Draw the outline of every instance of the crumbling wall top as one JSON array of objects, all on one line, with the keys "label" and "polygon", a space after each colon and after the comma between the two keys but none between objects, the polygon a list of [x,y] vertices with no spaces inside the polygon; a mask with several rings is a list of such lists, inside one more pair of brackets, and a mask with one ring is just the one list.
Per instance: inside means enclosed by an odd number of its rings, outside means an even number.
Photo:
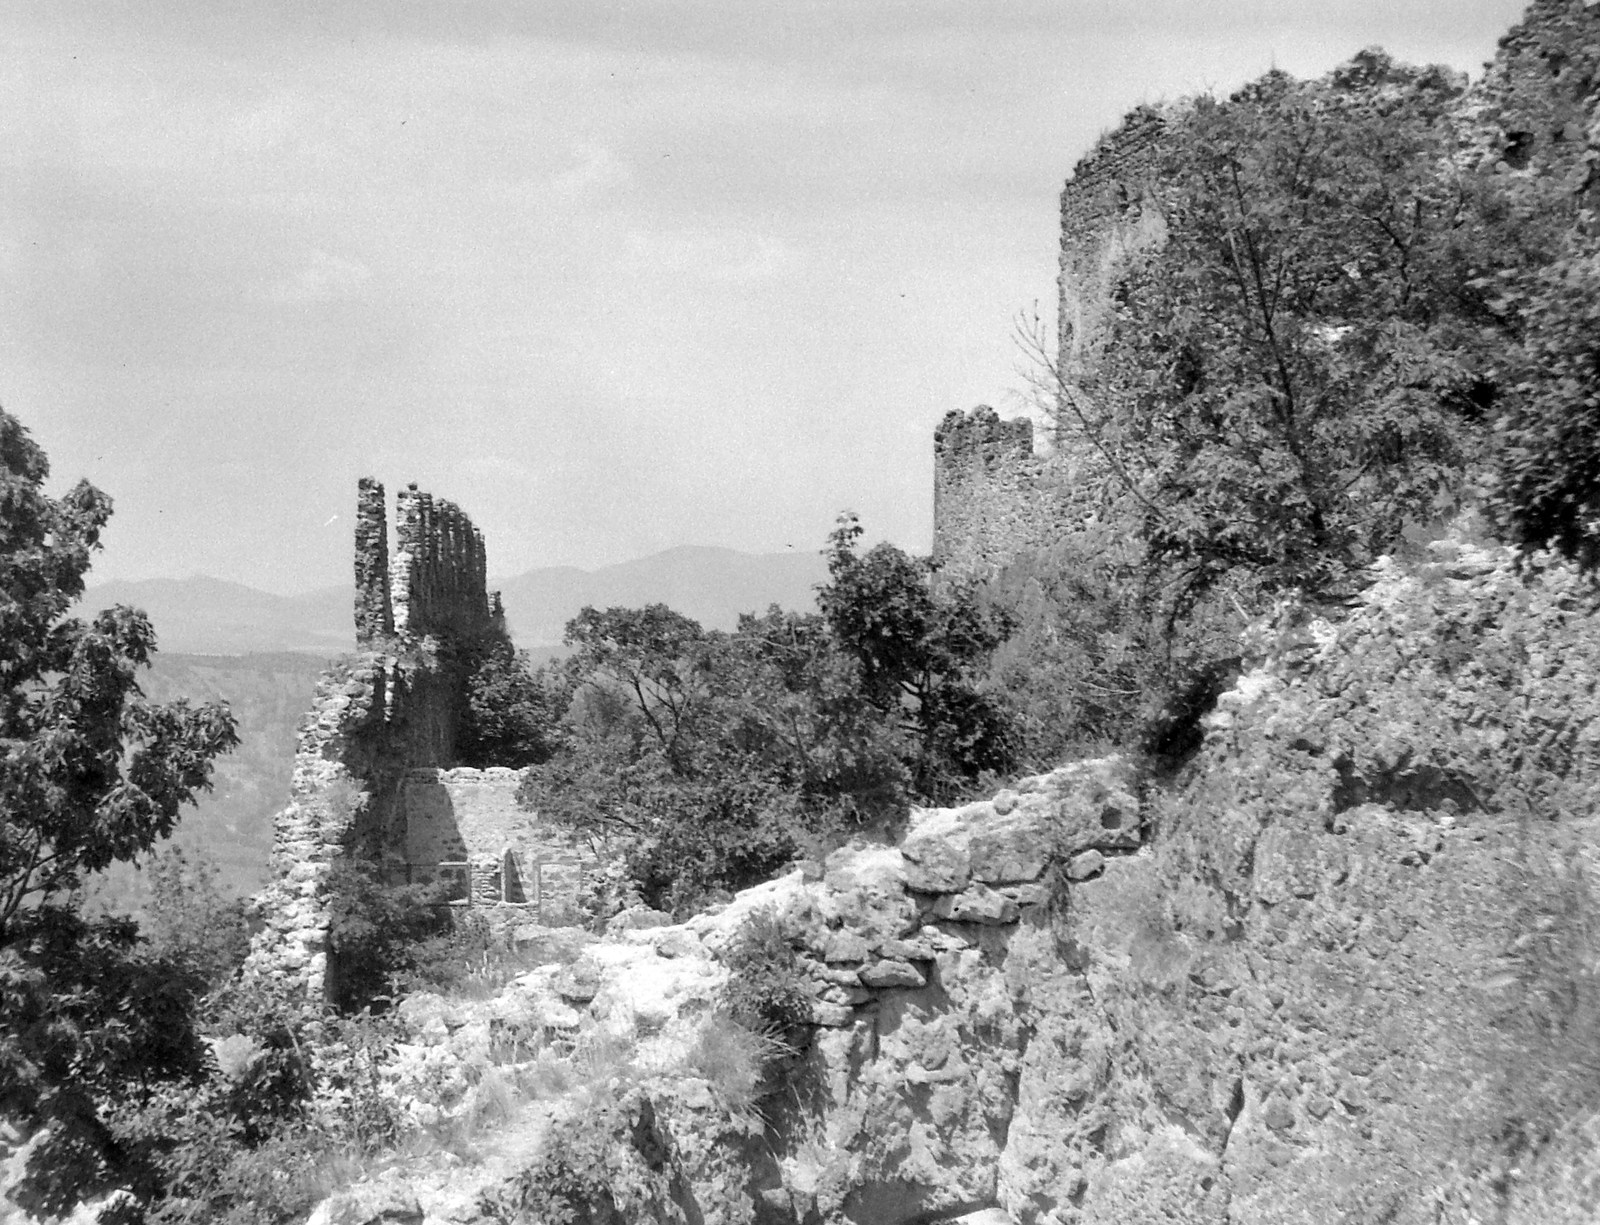
[{"label": "crumbling wall top", "polygon": [[486,589],[486,550],[481,533],[457,504],[420,491],[414,483],[397,494],[394,549],[390,550],[383,484],[366,477],[359,482],[355,541],[356,617],[357,642],[363,645],[394,636],[420,638],[431,634],[467,640],[498,629],[504,620],[497,592],[493,597]]},{"label": "crumbling wall top", "polygon": [[935,431],[936,468],[941,472],[976,462],[986,467],[1007,459],[1033,455],[1033,422],[1026,417],[1004,422],[990,406],[980,404],[969,413],[954,409],[946,415]]},{"label": "crumbling wall top", "polygon": [[358,483],[354,557],[356,590],[355,603],[356,639],[362,644],[392,636],[394,632],[390,587],[390,566],[385,491],[381,483],[371,478],[361,478]]}]

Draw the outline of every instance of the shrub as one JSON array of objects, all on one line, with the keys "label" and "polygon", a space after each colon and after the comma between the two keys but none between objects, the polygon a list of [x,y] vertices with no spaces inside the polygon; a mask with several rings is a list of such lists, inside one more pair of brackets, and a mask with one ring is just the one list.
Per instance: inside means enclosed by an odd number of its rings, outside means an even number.
[{"label": "shrub", "polygon": [[730,974],[722,993],[722,1008],[732,1020],[755,1033],[785,1041],[811,1019],[811,997],[794,952],[777,917],[769,910],[757,910],[750,915],[721,957]]},{"label": "shrub", "polygon": [[190,856],[181,847],[172,846],[152,858],[147,867],[153,893],[140,925],[153,953],[191,965],[212,989],[223,984],[242,964],[249,950],[249,929],[242,902],[224,897],[217,885],[217,868],[212,860],[203,855]]},{"label": "shrub", "polygon": [[687,1064],[690,1071],[708,1081],[730,1111],[735,1114],[747,1114],[761,1096],[761,1085],[773,1064],[787,1054],[789,1048],[769,1033],[755,1031],[725,1013],[713,1012],[707,1018],[688,1054]]},{"label": "shrub", "polygon": [[451,930],[449,913],[439,889],[425,886],[388,887],[382,883],[377,868],[364,862],[346,859],[335,862],[328,873],[330,974],[334,1003],[347,1013],[375,1003],[380,1005],[424,964],[435,964],[444,953],[435,941],[448,939]]},{"label": "shrub", "polygon": [[659,1125],[651,1100],[635,1089],[620,1096],[601,1090],[586,1099],[582,1108],[550,1129],[545,1147],[536,1162],[479,1201],[479,1211],[491,1220],[506,1223],[536,1221],[543,1225],[623,1225],[627,1222],[679,1219],[671,1200],[674,1183],[680,1177],[671,1140]]}]

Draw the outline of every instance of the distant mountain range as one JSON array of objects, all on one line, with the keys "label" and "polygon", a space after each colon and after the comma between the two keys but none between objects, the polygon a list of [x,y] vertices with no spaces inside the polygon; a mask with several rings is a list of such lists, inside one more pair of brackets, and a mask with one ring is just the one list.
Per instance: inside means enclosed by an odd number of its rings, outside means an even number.
[{"label": "distant mountain range", "polygon": [[[750,554],[724,548],[685,545],[641,559],[588,571],[572,567],[539,568],[499,582],[513,638],[538,656],[548,656],[560,643],[565,623],[587,605],[636,607],[660,601],[714,629],[733,629],[740,613],[764,610],[770,604],[803,611],[814,608],[814,587],[826,579],[826,564],[819,553]],[[109,582],[88,590],[83,603],[91,611],[119,603],[142,608],[152,617],[161,651],[197,655],[239,655],[264,652],[298,652],[328,656],[353,647],[353,587],[338,585],[287,598],[206,576]]]}]

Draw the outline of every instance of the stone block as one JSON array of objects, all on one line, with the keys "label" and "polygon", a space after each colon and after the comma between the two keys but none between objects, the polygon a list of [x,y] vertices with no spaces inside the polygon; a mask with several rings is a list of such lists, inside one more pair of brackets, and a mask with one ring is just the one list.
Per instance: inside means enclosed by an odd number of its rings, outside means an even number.
[{"label": "stone block", "polygon": [[920,939],[903,940],[896,939],[881,941],[876,950],[880,958],[904,961],[932,961],[936,954],[936,949],[930,944]]},{"label": "stone block", "polygon": [[1086,880],[1100,873],[1104,869],[1105,859],[1101,852],[1093,848],[1076,855],[1070,860],[1066,870],[1069,879],[1076,881]]},{"label": "stone block", "polygon": [[563,999],[573,1003],[586,1003],[593,1000],[598,993],[600,980],[597,968],[580,964],[563,969],[554,982],[555,990]]},{"label": "stone block", "polygon": [[923,974],[908,962],[897,960],[880,960],[860,970],[860,981],[867,987],[878,989],[906,987],[921,988],[927,984]]},{"label": "stone block", "polygon": [[[1004,824],[973,832],[970,841],[970,860],[973,879],[991,884],[1033,881],[1041,876],[1051,857],[1051,841],[1042,823],[1025,818],[1037,814],[1027,808],[1009,815]],[[1021,815],[1024,819],[1017,821],[1009,818]]]},{"label": "stone block", "polygon": [[849,1026],[854,1021],[854,1009],[847,1005],[824,1002],[819,1000],[811,1003],[811,1022],[822,1027],[839,1028]]},{"label": "stone block", "polygon": [[965,887],[972,871],[968,851],[969,825],[967,819],[968,809],[934,810],[918,814],[913,827],[902,843],[901,852],[905,860],[905,887],[919,892],[936,893],[955,892]]},{"label": "stone block", "polygon": [[860,986],[842,986],[829,984],[822,989],[816,997],[818,1001],[830,1004],[841,1004],[853,1007],[867,1002],[873,998],[872,992]]},{"label": "stone block", "polygon": [[673,920],[670,914],[644,906],[635,906],[624,910],[614,916],[607,922],[606,929],[607,935],[613,936],[629,931],[671,926]]},{"label": "stone block", "polygon": [[663,931],[660,937],[654,941],[655,952],[663,958],[678,959],[695,956],[704,953],[704,948],[699,939],[685,929],[675,927]]},{"label": "stone block", "polygon": [[929,925],[921,928],[918,934],[918,942],[933,949],[936,954],[960,951],[971,947],[971,942],[961,935],[944,931],[937,927]]},{"label": "stone block", "polygon": [[917,903],[906,891],[905,862],[900,852],[891,846],[846,847],[828,856],[826,875],[817,896],[817,912],[828,928],[853,930],[871,941],[911,934],[922,924]]},{"label": "stone block", "polygon": [[851,963],[865,961],[871,953],[870,945],[867,939],[856,932],[842,929],[828,932],[823,951],[824,960],[831,963]]},{"label": "stone block", "polygon": [[1032,906],[1043,904],[1049,900],[1050,892],[1049,887],[1041,882],[1031,882],[1026,884],[1006,886],[998,890],[1001,894],[1017,903],[1019,907]]},{"label": "stone block", "polygon": [[858,986],[860,982],[858,970],[841,965],[831,966],[812,960],[801,958],[800,963],[802,968],[813,978],[822,983],[845,986]]},{"label": "stone block", "polygon": [[958,922],[969,922],[990,925],[1002,925],[1016,922],[1019,917],[1019,909],[1016,902],[980,883],[976,883],[962,894],[942,896],[935,905],[934,912],[938,917]]}]

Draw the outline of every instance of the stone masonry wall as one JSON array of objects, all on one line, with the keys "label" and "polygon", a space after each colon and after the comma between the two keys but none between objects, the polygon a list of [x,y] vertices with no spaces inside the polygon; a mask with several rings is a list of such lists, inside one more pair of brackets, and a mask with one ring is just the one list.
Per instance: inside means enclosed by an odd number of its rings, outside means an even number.
[{"label": "stone masonry wall", "polygon": [[[962,578],[988,574],[1024,553],[1048,547],[1087,517],[1102,475],[1095,452],[1074,435],[1069,414],[1061,410],[1052,453],[1035,454],[1031,421],[1001,421],[991,408],[982,405],[969,414],[948,413],[935,433],[935,496],[934,559],[944,576]],[[1166,224],[1151,202],[1151,177],[1160,140],[1174,113],[1141,106],[1095,146],[1076,166],[1061,195],[1058,359],[1063,380],[1074,389],[1098,356],[1109,299],[1122,263],[1130,253],[1163,242]]]},{"label": "stone masonry wall", "polygon": [[486,591],[486,553],[483,538],[464,512],[452,502],[435,498],[411,485],[397,496],[396,534],[397,546],[391,565],[393,618],[396,630],[419,638],[430,633],[464,639],[489,631],[494,621],[493,605]]},{"label": "stone masonry wall", "polygon": [[525,772],[506,768],[478,769],[459,767],[450,770],[416,769],[407,773],[404,790],[406,863],[410,883],[427,883],[442,876],[461,881],[461,900],[479,906],[524,905],[539,922],[551,927],[573,922],[578,906],[578,890],[583,870],[596,862],[589,845],[562,829],[549,827],[516,800]]},{"label": "stone masonry wall", "polygon": [[361,478],[358,484],[357,515],[355,533],[355,575],[356,587],[355,618],[357,643],[365,645],[376,639],[386,639],[394,635],[390,582],[390,565],[384,486],[371,478]]},{"label": "stone masonry wall", "polygon": [[1128,254],[1163,242],[1166,224],[1154,206],[1150,189],[1160,140],[1173,116],[1167,111],[1141,106],[1128,114],[1117,129],[1102,137],[1074,169],[1060,196],[1059,329],[1059,360],[1069,378],[1093,360],[1119,266]]},{"label": "stone masonry wall", "polygon": [[1070,450],[1035,454],[1031,420],[1002,421],[991,407],[980,406],[968,413],[953,411],[946,416],[935,434],[935,501],[933,559],[944,579],[982,578],[1021,553],[1050,545],[1087,516],[1096,478],[1088,457]]},{"label": "stone masonry wall", "polygon": [[[299,736],[290,802],[275,819],[274,880],[257,901],[265,925],[253,948],[248,972],[280,975],[314,994],[334,994],[339,970],[328,947],[330,871],[341,858],[374,863],[389,882],[429,881],[450,873],[441,864],[459,864],[460,901],[473,904],[513,902],[537,907],[544,878],[550,879],[551,916],[570,912],[582,861],[580,849],[538,833],[537,822],[515,805],[520,772],[455,770],[456,740],[466,677],[462,649],[504,630],[498,599],[486,591],[486,556],[482,536],[457,505],[408,487],[397,499],[395,548],[390,551],[383,485],[365,478],[358,485],[355,546],[357,652],[326,670]],[[434,836],[423,837],[424,812],[433,816]]]}]

